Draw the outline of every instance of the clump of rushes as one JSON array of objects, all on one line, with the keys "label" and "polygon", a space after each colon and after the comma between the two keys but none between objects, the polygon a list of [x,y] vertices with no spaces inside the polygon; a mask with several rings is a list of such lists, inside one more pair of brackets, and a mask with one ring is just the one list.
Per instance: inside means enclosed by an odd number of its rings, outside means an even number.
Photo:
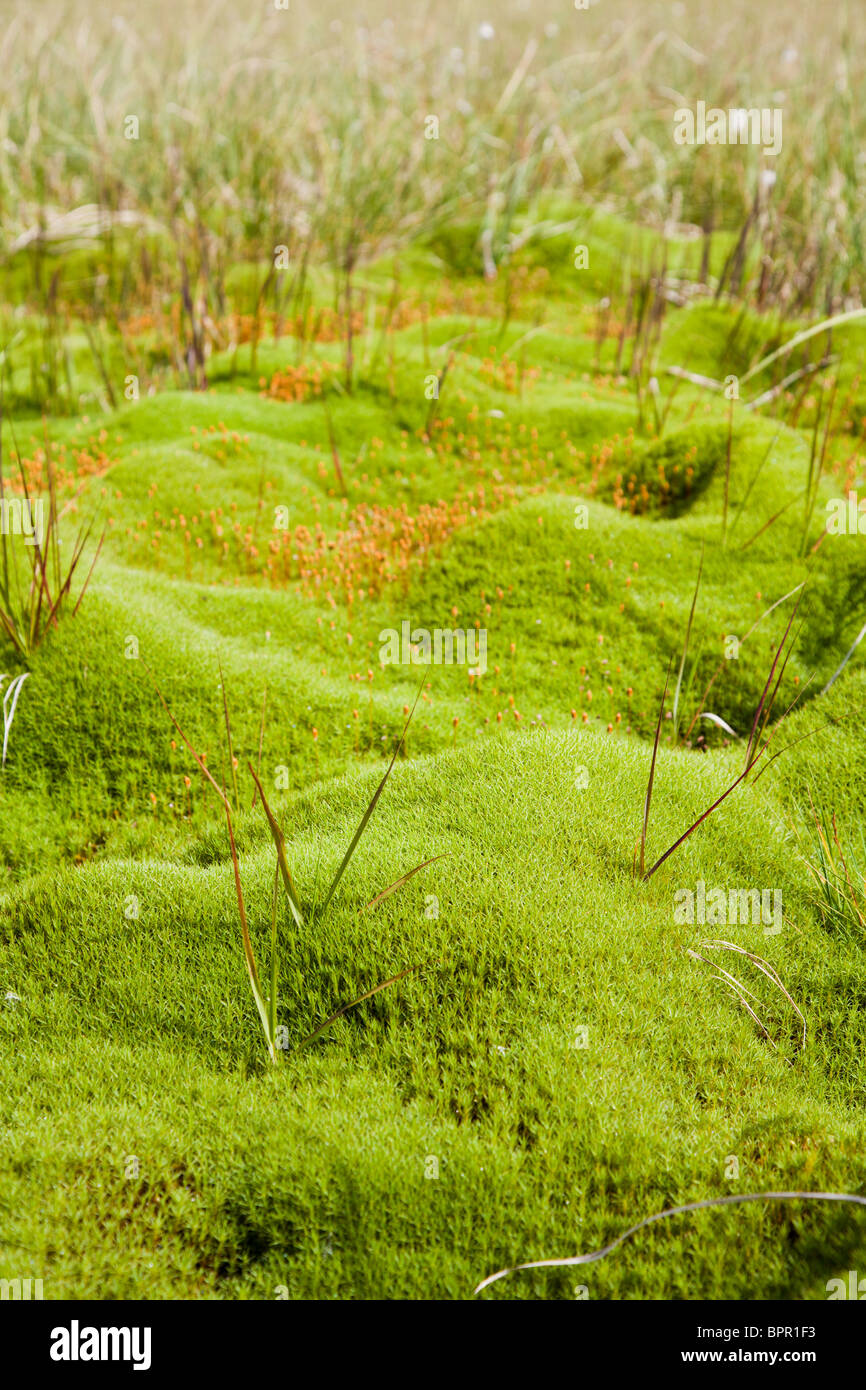
[{"label": "clump of rushes", "polygon": [[[0,393],[0,507],[5,517],[18,511],[22,517],[20,529],[33,531],[24,546],[16,548],[10,526],[0,526],[0,629],[21,657],[28,660],[52,626],[56,626],[62,611],[69,606],[73,581],[94,524],[80,527],[68,559],[60,557],[59,522],[67,508],[59,509],[54,467],[46,441],[46,459],[48,490],[47,508],[43,499],[33,499],[16,445],[22,495],[12,495],[4,477],[2,462],[2,397]],[[104,537],[104,531],[72,611],[77,613],[99,555]],[[23,580],[19,570],[18,550],[23,550],[25,559]]]},{"label": "clump of rushes", "polygon": [[[264,811],[276,852],[276,861],[270,915],[269,938],[270,955],[267,988],[263,987],[253,947],[242,884],[234,831],[233,807],[226,790],[225,780],[219,785],[172,713],[149,668],[145,669],[168,716],[208,782],[217,795],[225,811],[246,968],[270,1060],[276,1065],[280,1048],[277,1039],[278,980],[277,924],[280,880],[283,885],[291,915],[298,930],[323,920],[341,880],[371,819],[404,741],[423,686],[420,687],[388,766],[367,806],[345,854],[324,895],[317,895],[309,905],[303,907],[290,869],[284,834],[268,802],[257,772],[249,762],[248,769]],[[311,1042],[348,1011],[397,981],[422,969],[423,965],[414,965],[385,980],[338,1009],[299,1042],[298,1048]],[[371,910],[404,885],[419,871],[446,856],[440,855],[426,859],[402,875],[368,902],[363,910]],[[234,785],[235,809],[240,808],[226,690],[223,680],[223,697],[228,757]]]},{"label": "clump of rushes", "polygon": [[841,842],[835,814],[822,809],[817,812],[813,805],[814,836],[817,858],[806,857],[807,867],[819,889],[817,901],[825,926],[845,939],[866,941],[866,842],[861,831],[859,846],[849,845],[846,852]]}]

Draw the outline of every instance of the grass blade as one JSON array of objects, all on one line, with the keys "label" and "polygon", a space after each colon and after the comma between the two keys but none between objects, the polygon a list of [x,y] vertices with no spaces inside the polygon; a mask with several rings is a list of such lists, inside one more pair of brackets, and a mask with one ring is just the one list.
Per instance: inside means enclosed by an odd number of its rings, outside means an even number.
[{"label": "grass blade", "polygon": [[330,447],[336,475],[341,492],[345,497],[346,493],[346,487],[330,411],[326,400],[323,396],[323,403]]},{"label": "grass blade", "polygon": [[[746,771],[748,769],[756,739],[756,734],[779,657],[785,645],[799,607],[803,594],[802,589],[789,619],[781,641],[775,653],[768,677],[757,708],[754,717],[746,753]],[[768,708],[768,716],[772,706],[772,698]]]},{"label": "grass blade", "polygon": [[649,880],[661,865],[709,816],[731,793],[745,778],[757,761],[756,757],[727,789],[669,848],[642,877],[645,881]]},{"label": "grass blade", "polygon": [[851,647],[842,661],[828,682],[820,693],[823,695],[827,693],[836,680],[842,673],[851,659],[860,643],[866,635],[866,624],[864,624]]},{"label": "grass blade", "polygon": [[866,1207],[866,1195],[828,1192],[786,1191],[769,1191],[758,1193],[730,1194],[680,1205],[649,1216],[632,1226],[601,1249],[572,1257],[543,1259],[529,1262],[503,1269],[485,1278],[474,1290],[476,1294],[500,1279],[514,1273],[530,1269],[553,1267],[569,1267],[593,1262],[603,1258],[640,1230],[660,1220],[698,1210],[758,1201],[785,1201],[800,1200],[807,1201],[846,1202]]},{"label": "grass blade", "polygon": [[401,887],[423,868],[448,856],[447,852],[440,855],[427,859],[405,874],[371,900],[362,911],[369,911]]},{"label": "grass blade", "polygon": [[225,679],[219,662],[220,681],[223,700],[224,719],[226,729],[228,753],[233,787],[236,813],[240,813],[240,803],[237,776],[236,761],[234,755],[227,699],[227,693]]},{"label": "grass blade", "polygon": [[278,978],[277,953],[276,949],[279,876],[279,868],[275,865],[274,883],[272,895],[271,924],[271,968],[269,1010],[270,1038],[275,1040],[276,1032]]},{"label": "grass blade", "polygon": [[683,675],[688,653],[693,622],[701,579],[704,556],[704,548],[702,544],[698,573],[685,635],[674,698],[672,716],[674,739],[675,743],[677,739],[677,723],[678,707]]},{"label": "grass blade", "polygon": [[[6,763],[9,736],[14,718],[17,704],[24,682],[30,674],[26,672],[12,679],[6,691],[3,702],[4,728],[2,751],[2,760],[0,766],[5,767]],[[5,678],[5,674],[0,677],[0,686]]]},{"label": "grass blade", "polygon": [[254,998],[265,1035],[271,1061],[277,1063],[277,1058],[273,1034],[271,1033],[268,1008],[263,996],[250,936],[240,876],[238,857],[234,838],[230,807],[227,798],[223,795],[229,836],[237,899],[242,928],[243,948],[248,973]]},{"label": "grass blade", "polygon": [[387,979],[353,1001],[339,1009],[296,1046],[303,1047],[319,1036],[336,1021],[351,1009],[375,995],[394,983],[424,968],[423,964],[410,967]]},{"label": "grass blade", "polygon": [[[706,688],[698,706],[698,710],[684,736],[687,740],[703,710],[710,691],[716,680],[729,663],[724,659],[717,667]],[[788,593],[773,603],[752,625],[740,642],[740,647],[744,644],[761,623],[778,606],[803,588],[803,582]]]},{"label": "grass blade", "polygon": [[213,787],[227,811],[231,809],[224,792],[216,781],[195,749],[171,711],[147,664],[142,659],[142,665],[148,676],[165,710],[188,750],[192,755],[203,774]]},{"label": "grass blade", "polygon": [[[265,722],[267,691],[267,685],[263,690],[263,696],[258,747],[257,772],[260,778]],[[257,792],[254,788],[251,810],[255,808],[255,804]]]},{"label": "grass blade", "polygon": [[647,788],[640,845],[640,877],[645,878],[645,849],[652,794],[658,748],[671,667],[673,658],[670,659],[660,706],[653,747],[652,759]]},{"label": "grass blade", "polygon": [[809,339],[844,323],[854,321],[866,315],[866,309],[860,308],[832,316],[808,328],[797,334],[785,344],[761,360],[740,377],[740,387],[778,359],[784,356]]},{"label": "grass blade", "polygon": [[389,765],[366,809],[358,827],[331,884],[321,911],[325,912],[374,811],[392,770],[400,749],[403,744],[416,707],[426,680],[422,680],[404,727],[403,732],[395,748]]},{"label": "grass blade", "polygon": [[259,778],[249,762],[248,767],[263,805],[277,853],[279,869],[283,879],[293,916],[298,927],[303,927],[303,919],[297,894],[288,862],[284,835],[267,801]]}]

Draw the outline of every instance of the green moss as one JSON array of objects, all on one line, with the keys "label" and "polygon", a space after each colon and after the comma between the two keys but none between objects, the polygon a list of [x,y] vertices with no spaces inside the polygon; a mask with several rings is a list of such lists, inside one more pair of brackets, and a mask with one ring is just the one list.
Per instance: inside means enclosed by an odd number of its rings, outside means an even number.
[{"label": "green moss", "polygon": [[[51,439],[71,456],[105,432],[106,472],[86,485],[78,514],[101,513],[109,532],[84,603],[33,654],[0,776],[0,998],[0,1032],[2,1272],[22,1275],[24,1254],[52,1297],[274,1297],[465,1297],[487,1272],[513,1261],[596,1248],[652,1210],[731,1190],[725,1164],[737,1155],[740,1187],[856,1190],[863,1185],[863,945],[827,931],[801,851],[810,798],[856,827],[863,779],[862,651],[826,696],[819,695],[858,633],[866,591],[857,537],[820,538],[823,504],[842,484],[828,467],[811,522],[803,512],[811,439],[807,415],[794,430],[737,404],[727,481],[728,401],[685,382],[676,391],[660,438],[640,432],[633,381],[616,371],[616,329],[600,342],[598,303],[632,242],[629,225],[597,213],[607,241],[584,284],[567,256],[577,234],[532,238],[514,261],[528,272],[510,310],[504,269],[494,289],[478,280],[476,229],[462,226],[431,243],[477,297],[476,306],[357,338],[355,384],[293,403],[263,398],[259,382],[292,365],[342,364],[342,345],[269,338],[211,357],[209,392],[163,391],[105,413],[50,420]],[[461,666],[433,668],[401,758],[328,918],[313,930],[280,925],[280,1019],[293,1043],[346,1000],[412,964],[425,968],[371,999],[270,1075],[248,992],[224,822],[148,681],[146,663],[185,729],[219,777],[223,670],[239,767],[258,760],[263,690],[268,689],[261,773],[285,828],[297,884],[308,898],[339,862],[417,691],[418,669],[379,665],[381,632],[412,626],[485,628],[488,669],[479,683]],[[817,1297],[832,1273],[864,1259],[864,1232],[847,1212],[757,1209],[697,1214],[592,1267],[592,1297]],[[662,739],[647,852],[657,858],[734,779],[791,602],[748,633],[770,605],[809,578],[777,709],[801,697],[768,775],[740,787],[645,885],[631,876],[665,671],[679,660],[701,554],[704,571],[681,694],[681,731],[704,706],[736,731],[696,721],[686,749]],[[808,1021],[804,1052],[797,1018],[763,976],[752,978],[772,1042],[689,951],[703,934],[673,922],[673,893],[698,882],[782,888],[788,921],[778,937],[748,923],[723,929],[772,963]],[[718,377],[749,363],[779,325],[720,306],[670,310],[655,368],[666,406],[672,365]],[[334,561],[363,526],[454,506],[458,511],[394,583],[356,585],[350,609]],[[262,944],[273,865],[266,825],[245,790],[236,835],[257,947]],[[278,505],[321,543],[319,582],[273,581],[264,571]],[[442,268],[419,246],[398,265],[407,300],[429,301]],[[573,1298],[572,1275],[540,1272],[497,1287],[494,1296]],[[370,914],[360,909],[401,873],[431,854],[446,855]],[[17,438],[26,457],[41,445],[42,423],[19,415],[36,405],[19,382]],[[368,268],[366,283],[388,302],[395,257]],[[426,387],[453,354],[433,427]],[[630,477],[650,495],[636,516],[625,504]],[[531,214],[557,224],[570,210],[551,202]],[[671,265],[689,267],[687,241],[670,247]],[[232,282],[241,296],[255,284],[248,264]],[[317,306],[332,302],[324,275],[313,284]],[[347,487],[343,498],[333,460],[329,420]],[[0,669],[23,669],[7,648]]]}]

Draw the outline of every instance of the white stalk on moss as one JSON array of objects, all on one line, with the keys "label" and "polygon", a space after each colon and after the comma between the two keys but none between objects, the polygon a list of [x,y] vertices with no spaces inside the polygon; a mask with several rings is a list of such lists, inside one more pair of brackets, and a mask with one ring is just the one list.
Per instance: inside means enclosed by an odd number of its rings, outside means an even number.
[{"label": "white stalk on moss", "polygon": [[[4,729],[1,766],[5,767],[8,747],[8,741],[21,689],[29,673],[26,672],[12,679],[5,693],[3,703]],[[5,672],[0,677],[0,690],[7,677]]]}]

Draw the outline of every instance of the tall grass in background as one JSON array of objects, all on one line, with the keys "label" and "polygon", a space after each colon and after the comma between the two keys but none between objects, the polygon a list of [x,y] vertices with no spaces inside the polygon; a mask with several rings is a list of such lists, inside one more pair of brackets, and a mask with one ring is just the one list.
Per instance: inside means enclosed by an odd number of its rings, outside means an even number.
[{"label": "tall grass in background", "polygon": [[[548,196],[618,208],[658,229],[692,227],[704,271],[709,240],[720,230],[738,234],[715,292],[754,297],[783,316],[858,308],[866,263],[866,187],[862,167],[866,114],[856,96],[866,76],[866,37],[854,11],[686,0],[678,17],[660,0],[626,8],[601,4],[580,12],[555,0],[456,3],[447,15],[420,3],[397,11],[384,0],[372,0],[361,18],[331,0],[294,0],[290,11],[160,0],[144,11],[130,0],[106,8],[81,0],[4,0],[0,113],[0,293],[61,325],[72,315],[112,324],[117,348],[132,304],[171,337],[175,370],[190,385],[204,385],[209,346],[223,341],[225,313],[300,312],[311,270],[328,265],[345,338],[345,382],[352,387],[357,272],[367,259],[461,220],[476,226],[475,269],[506,279],[513,251],[550,227],[543,203]],[[672,110],[700,99],[717,105],[783,106],[784,136],[772,186],[760,180],[763,155],[755,147],[731,146],[722,165],[707,149],[673,144]],[[52,362],[51,399],[68,395],[63,361],[43,342]],[[55,250],[78,250],[74,268],[58,267]],[[288,249],[290,269],[274,271],[276,246]],[[105,346],[90,341],[103,380]]]}]

